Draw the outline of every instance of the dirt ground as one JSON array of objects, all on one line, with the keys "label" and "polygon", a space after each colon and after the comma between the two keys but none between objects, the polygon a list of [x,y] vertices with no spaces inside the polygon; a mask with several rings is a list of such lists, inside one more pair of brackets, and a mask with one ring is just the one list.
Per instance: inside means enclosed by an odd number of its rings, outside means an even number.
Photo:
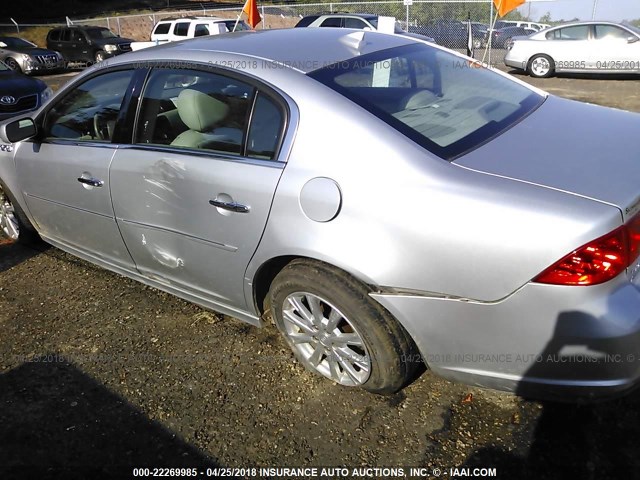
[{"label": "dirt ground", "polygon": [[[250,468],[228,473],[251,478],[300,478],[314,474],[279,476],[260,467],[317,467],[317,478],[355,478],[353,468],[372,467],[355,473],[381,478],[397,472],[373,468],[402,468],[404,476],[427,478],[480,478],[483,472],[502,479],[599,479],[639,478],[640,455],[640,396],[633,394],[621,400],[590,406],[534,402],[497,392],[451,383],[427,371],[398,395],[381,397],[331,384],[306,372],[293,358],[273,327],[259,329],[205,310],[161,292],[93,266],[51,247],[26,248],[0,243],[0,478],[135,478],[134,467],[149,467],[153,473],[195,478],[211,477],[217,467]],[[640,112],[640,79],[558,78],[532,81],[529,77],[518,76],[558,95]],[[55,87],[72,76],[45,77]],[[158,467],[198,469],[193,471],[152,471]],[[322,476],[322,467],[346,467],[348,471],[328,471]],[[423,467],[412,473],[409,467]]]}]

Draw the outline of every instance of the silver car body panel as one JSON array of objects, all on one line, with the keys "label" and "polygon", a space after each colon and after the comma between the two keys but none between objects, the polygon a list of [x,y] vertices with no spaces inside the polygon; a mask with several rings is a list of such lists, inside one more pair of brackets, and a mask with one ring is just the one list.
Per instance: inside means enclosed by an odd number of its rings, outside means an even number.
[{"label": "silver car body panel", "polygon": [[[640,151],[640,141],[638,137],[640,122],[637,114],[609,108],[605,115],[602,107],[550,96],[543,106],[524,120],[520,125],[456,161],[458,165],[504,177],[516,179],[593,199],[616,206],[628,217],[637,212],[637,208],[630,208],[639,201],[638,177],[628,174],[637,168],[639,158],[636,152]],[[525,145],[541,145],[542,149],[522,147]],[[578,124],[577,119],[589,119]],[[606,141],[600,136],[606,131]],[[560,130],[563,135],[556,135]]]},{"label": "silver car body panel", "polygon": [[[98,70],[131,62],[144,68],[148,61],[183,68],[210,67],[233,70],[262,82],[279,92],[290,108],[290,119],[279,161],[267,166],[263,162],[184,154],[165,149],[119,146],[86,148],[87,167],[72,153],[64,161],[58,180],[75,192],[62,192],[46,183],[33,158],[38,145],[27,140],[14,150],[17,172],[12,153],[0,151],[0,176],[46,239],[63,249],[137,280],[257,325],[261,311],[254,301],[256,275],[265,264],[280,257],[306,257],[322,260],[344,270],[371,286],[373,298],[389,310],[413,337],[430,367],[443,375],[470,383],[515,391],[523,384],[555,384],[578,390],[584,387],[628,388],[638,376],[635,367],[620,363],[591,371],[561,372],[553,378],[550,368],[535,372],[536,364],[489,359],[433,358],[433,354],[539,353],[559,345],[570,345],[569,352],[627,352],[639,328],[640,295],[639,262],[625,274],[596,287],[560,287],[531,283],[533,278],[572,250],[621,226],[640,191],[640,169],[630,156],[638,153],[621,139],[639,128],[640,117],[609,109],[579,105],[551,98],[518,124],[452,163],[442,160],[351,101],[303,73],[368,52],[413,43],[406,37],[332,29],[294,29],[281,31],[238,33],[173,43],[109,59],[71,82],[64,91]],[[78,212],[82,217],[100,217],[99,234],[119,229],[133,259],[113,254],[113,245],[90,248],[64,236]],[[111,167],[103,192],[111,192],[112,211],[83,201],[98,201],[77,180],[78,171],[102,177],[101,162]],[[252,207],[249,212],[224,215],[206,202],[221,193]],[[545,138],[550,158],[536,157],[524,147]],[[609,132],[617,142],[604,154],[604,134],[596,128]],[[51,210],[64,226],[48,225],[42,216]],[[175,273],[195,264],[197,268],[184,277]],[[41,198],[52,204],[43,211]],[[561,321],[569,314],[568,327]]]}]

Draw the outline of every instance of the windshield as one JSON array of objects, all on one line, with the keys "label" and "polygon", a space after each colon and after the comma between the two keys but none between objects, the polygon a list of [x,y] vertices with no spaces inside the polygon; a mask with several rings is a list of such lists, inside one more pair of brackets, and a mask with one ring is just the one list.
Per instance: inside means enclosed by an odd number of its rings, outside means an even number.
[{"label": "windshield", "polygon": [[[251,28],[246,22],[242,20],[237,22],[237,26],[235,20],[231,20],[233,21],[226,21],[224,22],[229,32],[251,30]],[[235,26],[235,31],[234,29]]]},{"label": "windshield", "polygon": [[640,36],[640,28],[637,27],[631,24],[625,23],[624,22],[624,26],[631,30],[635,33]]},{"label": "windshield", "polygon": [[524,86],[476,64],[470,64],[468,59],[424,44],[414,44],[373,53],[311,72],[310,76],[350,99],[416,142],[442,158],[450,160],[477,147],[512,126],[542,103],[545,98]]},{"label": "windshield", "polygon": [[89,38],[98,40],[99,39],[117,38],[118,37],[114,33],[107,29],[90,29],[86,31]]},{"label": "windshield", "polygon": [[4,37],[0,39],[0,42],[4,43],[10,48],[33,48],[37,46],[32,43],[21,38],[11,37]]}]

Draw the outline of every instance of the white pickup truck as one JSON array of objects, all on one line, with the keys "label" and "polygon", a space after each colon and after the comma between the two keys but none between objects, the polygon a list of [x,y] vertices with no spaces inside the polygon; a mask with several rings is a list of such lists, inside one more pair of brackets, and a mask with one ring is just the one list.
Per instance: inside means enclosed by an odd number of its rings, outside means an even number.
[{"label": "white pickup truck", "polygon": [[249,30],[250,28],[248,24],[242,20],[236,23],[236,19],[228,19],[217,17],[186,17],[182,18],[165,19],[158,22],[154,27],[151,34],[151,41],[145,42],[132,42],[131,47],[133,51],[169,42],[193,38],[200,36],[213,35],[230,32],[236,31]]}]

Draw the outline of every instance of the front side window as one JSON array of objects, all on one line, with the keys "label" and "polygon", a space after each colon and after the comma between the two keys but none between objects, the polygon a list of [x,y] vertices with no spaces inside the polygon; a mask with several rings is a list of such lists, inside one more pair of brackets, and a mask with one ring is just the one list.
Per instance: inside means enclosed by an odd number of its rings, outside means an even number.
[{"label": "front side window", "polygon": [[47,113],[44,124],[44,137],[51,139],[66,139],[78,141],[103,142],[107,143],[111,141],[120,109],[126,92],[133,76],[133,70],[127,70],[107,73],[90,79],[75,88],[65,96]]},{"label": "front side window", "polygon": [[476,147],[513,125],[543,102],[544,97],[521,85],[492,71],[472,65],[465,59],[426,45],[416,44],[386,50],[359,57],[309,73],[309,75],[358,104],[410,138],[442,158],[450,160]]},{"label": "front side window", "polygon": [[281,134],[283,119],[280,108],[251,85],[232,78],[214,73],[189,70],[171,70],[157,69],[152,72],[143,95],[135,143],[140,144],[164,146],[181,149],[199,150],[227,155],[271,159],[275,157]]},{"label": "front side window", "polygon": [[621,39],[625,40],[631,36],[629,32],[623,29],[613,25],[601,24],[597,24],[595,27],[595,39]]}]

